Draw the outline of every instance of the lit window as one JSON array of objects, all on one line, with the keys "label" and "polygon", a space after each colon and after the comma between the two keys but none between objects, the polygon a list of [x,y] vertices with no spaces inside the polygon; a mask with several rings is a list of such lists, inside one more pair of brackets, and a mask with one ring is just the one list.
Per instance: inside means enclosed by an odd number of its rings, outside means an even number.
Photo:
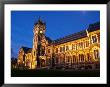
[{"label": "lit window", "polygon": [[84,61],[84,55],[83,54],[79,54],[79,61],[82,62]]},{"label": "lit window", "polygon": [[75,44],[76,49],[77,51],[77,44]]},{"label": "lit window", "polygon": [[89,62],[90,60],[90,55],[91,54],[87,53],[87,58]]},{"label": "lit window", "polygon": [[66,51],[70,49],[68,48],[70,47],[66,46]]},{"label": "lit window", "polygon": [[48,49],[48,53],[50,53],[50,49]]},{"label": "lit window", "polygon": [[80,60],[80,53],[79,55],[79,62]]},{"label": "lit window", "polygon": [[70,60],[69,59],[69,55],[68,58],[68,63]]},{"label": "lit window", "polygon": [[84,55],[82,53],[81,57],[82,63],[84,60]]},{"label": "lit window", "polygon": [[73,62],[76,62],[76,57],[77,56],[73,55]]},{"label": "lit window", "polygon": [[80,42],[79,44],[79,49],[80,47]]},{"label": "lit window", "polygon": [[23,56],[23,61],[25,61],[25,56]]},{"label": "lit window", "polygon": [[58,48],[56,48],[56,53],[58,53]]},{"label": "lit window", "polygon": [[89,41],[86,41],[86,47],[90,46],[89,45]]},{"label": "lit window", "polygon": [[80,43],[78,43],[79,49],[80,47]]},{"label": "lit window", "polygon": [[62,47],[60,47],[60,52],[62,52]]},{"label": "lit window", "polygon": [[81,48],[83,48],[83,42],[81,42],[80,45]]},{"label": "lit window", "polygon": [[91,37],[93,38],[92,39],[93,43],[96,43],[97,42],[97,38],[96,35]]},{"label": "lit window", "polygon": [[34,54],[35,56],[35,52],[34,50]]},{"label": "lit window", "polygon": [[100,42],[100,33],[96,34],[98,35],[98,42]]},{"label": "lit window", "polygon": [[99,58],[99,51],[98,50],[94,50],[94,55],[95,59]]},{"label": "lit window", "polygon": [[63,53],[65,50],[65,46],[63,46]]},{"label": "lit window", "polygon": [[84,41],[83,46],[85,49],[85,43]]},{"label": "lit window", "polygon": [[75,45],[72,44],[72,50],[75,50]]}]

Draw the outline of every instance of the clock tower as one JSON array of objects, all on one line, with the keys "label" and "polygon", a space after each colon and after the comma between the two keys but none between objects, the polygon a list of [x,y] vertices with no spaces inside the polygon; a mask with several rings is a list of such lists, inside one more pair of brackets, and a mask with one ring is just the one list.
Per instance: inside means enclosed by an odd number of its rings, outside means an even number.
[{"label": "clock tower", "polygon": [[36,60],[37,65],[36,63],[37,67],[40,67],[41,65],[40,56],[45,56],[45,54],[46,43],[45,34],[46,26],[45,22],[43,22],[39,17],[38,21],[34,24],[33,34],[34,32],[33,43],[33,54],[36,59]]}]

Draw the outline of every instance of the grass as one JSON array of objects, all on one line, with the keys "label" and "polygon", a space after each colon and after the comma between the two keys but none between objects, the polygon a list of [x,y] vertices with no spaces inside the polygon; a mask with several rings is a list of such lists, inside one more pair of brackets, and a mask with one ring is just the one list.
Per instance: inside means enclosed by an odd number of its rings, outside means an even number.
[{"label": "grass", "polygon": [[46,69],[38,70],[18,70],[15,69],[11,70],[11,76],[14,77],[100,77],[100,70],[44,70]]}]

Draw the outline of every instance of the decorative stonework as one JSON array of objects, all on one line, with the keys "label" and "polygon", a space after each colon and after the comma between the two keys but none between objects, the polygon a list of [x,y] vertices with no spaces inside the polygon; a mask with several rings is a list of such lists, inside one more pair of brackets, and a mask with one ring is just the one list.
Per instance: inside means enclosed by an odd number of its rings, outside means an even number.
[{"label": "decorative stonework", "polygon": [[47,37],[45,35],[46,25],[47,24],[41,21],[43,20],[39,19],[37,23],[34,24],[34,28],[33,31],[34,35],[33,40],[33,48],[21,47],[21,48],[18,55],[18,65],[21,66],[28,67],[28,69],[35,69],[45,67],[55,68],[57,67],[70,68],[74,68],[85,67],[91,65],[91,66],[93,69],[97,61],[99,66],[100,64],[100,24],[99,22],[92,24],[87,28],[89,29],[84,30],[74,34],[63,37],[53,41]]}]

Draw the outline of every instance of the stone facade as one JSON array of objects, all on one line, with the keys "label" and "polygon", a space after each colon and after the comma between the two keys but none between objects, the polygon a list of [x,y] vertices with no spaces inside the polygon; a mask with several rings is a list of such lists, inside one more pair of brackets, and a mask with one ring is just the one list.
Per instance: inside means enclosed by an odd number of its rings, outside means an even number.
[{"label": "stone facade", "polygon": [[33,46],[32,48],[22,47],[21,48],[18,55],[18,65],[28,66],[29,69],[46,68],[66,68],[79,69],[84,68],[99,69],[100,67],[100,22],[94,23],[95,24],[90,24],[88,28],[79,32],[66,36],[62,38],[60,38],[56,40],[52,40],[48,37],[45,36],[46,25],[47,24],[41,21],[43,20],[39,19],[37,23],[34,24],[34,28],[33,31],[34,35],[33,40]]}]

